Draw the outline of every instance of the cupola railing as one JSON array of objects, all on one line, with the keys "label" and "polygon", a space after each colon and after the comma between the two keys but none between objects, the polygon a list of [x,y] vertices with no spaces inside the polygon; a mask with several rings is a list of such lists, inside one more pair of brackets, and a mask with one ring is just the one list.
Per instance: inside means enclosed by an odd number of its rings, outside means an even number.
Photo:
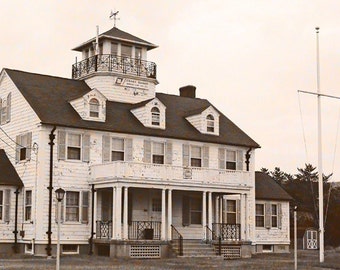
[{"label": "cupola railing", "polygon": [[120,74],[124,74],[133,75],[146,78],[151,78],[156,79],[156,63],[134,58],[132,58],[123,56],[119,56],[111,54],[98,54],[83,60],[72,65],[72,78],[75,79],[81,78],[90,74],[97,72],[111,72]]}]

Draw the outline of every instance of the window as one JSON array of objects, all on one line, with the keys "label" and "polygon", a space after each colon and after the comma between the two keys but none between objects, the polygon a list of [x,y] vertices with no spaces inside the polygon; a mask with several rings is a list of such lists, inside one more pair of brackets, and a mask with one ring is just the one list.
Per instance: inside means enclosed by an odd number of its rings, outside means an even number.
[{"label": "window", "polygon": [[190,203],[190,214],[191,224],[202,224],[202,200],[199,198],[191,198]]},{"label": "window", "polygon": [[143,59],[142,58],[142,49],[138,47],[136,47],[135,50],[135,58],[139,60]]},{"label": "window", "polygon": [[30,221],[31,219],[32,202],[32,192],[31,190],[27,190],[25,193],[25,221]]},{"label": "window", "polygon": [[72,221],[79,222],[79,192],[69,191],[67,191],[66,194],[66,210],[65,221]]},{"label": "window", "polygon": [[118,53],[118,44],[113,42],[111,42],[111,55],[112,55],[116,56]]},{"label": "window", "polygon": [[79,245],[73,244],[63,244],[62,247],[62,253],[65,254],[78,254],[79,252]]},{"label": "window", "polygon": [[271,245],[263,245],[263,252],[273,252],[273,246]]},{"label": "window", "polygon": [[81,135],[79,134],[68,134],[67,147],[67,159],[74,160],[81,160]]},{"label": "window", "polygon": [[17,162],[25,160],[29,160],[31,156],[31,150],[32,136],[32,132],[29,132],[24,134],[16,136],[16,160]]},{"label": "window", "polygon": [[214,132],[215,128],[214,130],[214,119],[213,115],[209,114],[206,118],[207,124],[207,132]]},{"label": "window", "polygon": [[112,138],[112,144],[111,157],[111,161],[125,160],[124,159],[124,139],[116,138]]},{"label": "window", "polygon": [[152,145],[152,163],[157,164],[164,164],[164,143],[153,142]]},{"label": "window", "polygon": [[1,100],[0,98],[0,124],[2,124],[6,123],[7,115],[7,101],[5,100]]},{"label": "window", "polygon": [[160,111],[157,107],[153,107],[151,110],[151,121],[152,125],[156,125],[159,126],[160,124]]},{"label": "window", "polygon": [[191,146],[190,151],[191,151],[190,160],[190,165],[193,167],[202,167],[202,154],[201,147],[197,146]]},{"label": "window", "polygon": [[162,210],[162,204],[161,199],[157,198],[153,198],[152,201],[152,211],[155,212],[161,212]]},{"label": "window", "polygon": [[97,99],[93,98],[89,101],[90,110],[89,115],[90,117],[94,117],[98,118],[99,116],[99,101]]},{"label": "window", "polygon": [[4,198],[3,192],[4,191],[0,190],[0,220],[3,220],[3,211],[4,207],[3,202],[3,196]]},{"label": "window", "polygon": [[226,210],[225,215],[226,219],[226,223],[231,224],[236,224],[236,211],[237,213],[236,206],[236,200],[226,200]]},{"label": "window", "polygon": [[264,204],[256,204],[256,227],[264,227]]},{"label": "window", "polygon": [[243,151],[241,150],[232,150],[223,148],[219,148],[218,151],[219,169],[235,170],[239,170],[242,171],[243,169]]},{"label": "window", "polygon": [[227,150],[226,153],[226,169],[231,170],[236,170],[236,151]]},{"label": "window", "polygon": [[123,45],[121,47],[121,54],[122,58],[126,59],[127,58],[131,58],[132,54],[132,48],[131,46]]},{"label": "window", "polygon": [[278,211],[277,206],[276,204],[272,204],[271,207],[271,227],[278,227]]}]

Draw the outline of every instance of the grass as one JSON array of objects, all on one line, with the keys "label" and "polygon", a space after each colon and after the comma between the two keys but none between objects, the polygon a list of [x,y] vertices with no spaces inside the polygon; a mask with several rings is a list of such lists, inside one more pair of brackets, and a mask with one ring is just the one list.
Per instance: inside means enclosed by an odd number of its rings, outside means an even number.
[{"label": "grass", "polygon": [[[85,255],[65,256],[61,258],[61,270],[111,269],[130,269],[143,270],[166,269],[186,270],[195,269],[259,269],[263,270],[270,269],[294,269],[294,253],[288,254],[261,254],[255,255],[250,259],[226,260],[199,258],[180,258],[158,259],[145,259],[141,260],[133,259],[114,259],[106,257],[90,256]],[[0,269],[25,269],[23,270],[37,269],[46,270],[55,269],[55,259],[49,259],[18,254],[9,256],[0,255]],[[340,251],[330,250],[325,252],[325,263],[319,264],[319,255],[318,251],[301,251],[298,252],[298,269],[340,269]]]}]

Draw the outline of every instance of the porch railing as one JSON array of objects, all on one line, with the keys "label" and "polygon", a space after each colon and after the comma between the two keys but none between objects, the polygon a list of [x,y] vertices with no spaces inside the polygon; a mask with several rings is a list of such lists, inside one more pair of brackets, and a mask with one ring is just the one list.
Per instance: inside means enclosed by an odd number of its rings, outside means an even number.
[{"label": "porch railing", "polygon": [[110,239],[112,236],[112,221],[96,221],[96,237],[99,238],[105,238]]},{"label": "porch railing", "polygon": [[220,236],[222,240],[226,240],[239,241],[241,238],[241,228],[240,224],[217,223],[213,223],[212,226],[212,230],[214,233],[212,236],[212,240],[218,240],[218,236]]},{"label": "porch railing", "polygon": [[161,232],[161,222],[157,221],[132,221],[130,226],[129,224],[129,228],[128,235],[129,240],[137,240],[141,239],[152,240],[160,240]]},{"label": "porch railing", "polygon": [[156,78],[156,64],[152,62],[147,61],[128,57],[124,57],[111,54],[98,54],[100,55],[95,55],[88,58],[72,65],[72,78],[76,79],[98,71],[105,72],[114,72],[122,74],[136,75],[141,77],[150,78]]},{"label": "porch railing", "polygon": [[171,225],[171,238],[174,243],[177,247],[178,254],[179,256],[183,256],[183,237],[173,225]]}]

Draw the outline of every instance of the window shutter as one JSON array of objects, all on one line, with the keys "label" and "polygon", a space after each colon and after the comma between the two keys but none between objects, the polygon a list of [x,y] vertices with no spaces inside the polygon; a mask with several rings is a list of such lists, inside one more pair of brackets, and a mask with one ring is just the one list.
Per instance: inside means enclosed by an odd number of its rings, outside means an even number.
[{"label": "window shutter", "polygon": [[66,156],[66,132],[64,131],[58,131],[58,159],[61,160],[65,160]]},{"label": "window shutter", "polygon": [[237,170],[243,170],[243,152],[242,150],[238,150],[237,153]]},{"label": "window shutter", "polygon": [[144,163],[151,163],[151,142],[147,140],[144,140]]},{"label": "window shutter", "polygon": [[186,196],[184,196],[183,199],[182,204],[183,202],[182,209],[182,222],[183,226],[189,226],[190,224],[190,197]]},{"label": "window shutter", "polygon": [[171,165],[172,163],[172,143],[170,142],[166,142],[165,145],[166,152],[165,155],[165,164]]},{"label": "window shutter", "polygon": [[236,201],[236,222],[237,224],[241,224],[241,201],[242,200],[238,199]]},{"label": "window shutter", "polygon": [[265,203],[265,228],[269,229],[271,226],[271,204],[269,203]]},{"label": "window shutter", "polygon": [[88,219],[89,205],[89,191],[83,191],[82,194],[82,205],[81,212],[82,210],[81,217],[81,222],[84,223],[88,223]]},{"label": "window shutter", "polygon": [[10,209],[11,195],[11,191],[10,189],[6,189],[4,193],[4,222],[10,222]]},{"label": "window shutter", "polygon": [[28,132],[27,134],[27,138],[26,153],[26,159],[29,160],[31,159],[32,145],[32,132]]},{"label": "window shutter", "polygon": [[208,168],[209,166],[209,147],[207,146],[203,146],[203,167]]},{"label": "window shutter", "polygon": [[15,158],[17,164],[19,161],[20,150],[21,140],[21,136],[19,135],[17,136],[16,137],[16,147]]},{"label": "window shutter", "polygon": [[125,152],[124,159],[125,157],[125,161],[132,161],[133,159],[133,154],[132,139],[124,139]]},{"label": "window shutter", "polygon": [[9,93],[7,97],[7,104],[6,111],[7,109],[6,117],[6,121],[9,122],[10,122],[11,116],[11,93]]},{"label": "window shutter", "polygon": [[282,229],[282,204],[280,203],[277,204],[278,210],[278,228],[281,229]]},{"label": "window shutter", "polygon": [[184,143],[182,147],[183,153],[183,167],[188,167],[189,165],[189,145],[185,144]]},{"label": "window shutter", "polygon": [[219,169],[226,169],[225,154],[225,149],[223,148],[219,148],[218,151],[218,159]]},{"label": "window shutter", "polygon": [[86,134],[85,134],[81,137],[83,137],[82,144],[82,161],[87,162],[91,161],[90,160],[90,135]]},{"label": "window shutter", "polygon": [[2,116],[1,118],[2,106],[2,100],[0,97],[0,126],[2,123],[2,119],[1,121]]},{"label": "window shutter", "polygon": [[111,160],[110,155],[110,147],[111,149],[110,144],[111,140],[110,136],[106,135],[103,135],[102,140],[102,156],[103,162],[109,162]]}]

